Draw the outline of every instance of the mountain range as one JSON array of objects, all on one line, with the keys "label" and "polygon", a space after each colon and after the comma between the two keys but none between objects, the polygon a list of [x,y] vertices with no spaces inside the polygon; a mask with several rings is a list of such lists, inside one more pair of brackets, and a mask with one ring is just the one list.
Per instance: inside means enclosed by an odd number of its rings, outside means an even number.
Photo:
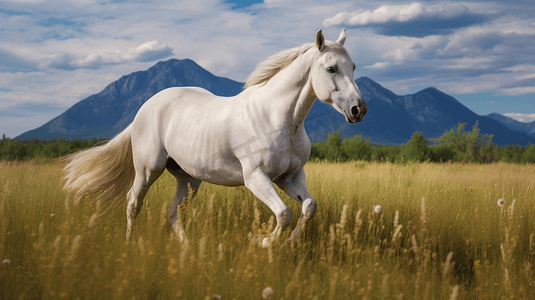
[{"label": "mountain range", "polygon": [[[368,112],[362,123],[352,124],[347,123],[342,115],[328,105],[316,100],[305,122],[305,129],[312,141],[325,141],[329,133],[339,130],[342,137],[351,137],[359,133],[365,138],[369,138],[372,143],[389,144],[405,143],[415,131],[421,131],[427,138],[437,137],[460,123],[467,123],[465,129],[470,130],[477,121],[482,133],[494,134],[493,142],[500,145],[512,144],[524,145],[535,144],[535,122],[526,124],[498,114],[479,116],[467,108],[454,98],[434,88],[428,88],[414,94],[400,96],[383,87],[378,83],[367,77],[362,77],[355,80],[368,106]],[[50,140],[62,138],[71,139],[110,138],[122,131],[133,119],[141,105],[153,95],[166,88],[176,86],[196,86],[204,88],[219,96],[230,96],[239,94],[244,84],[227,78],[215,76],[188,58],[183,60],[172,59],[159,62],[148,70],[131,73],[110,84],[100,92],[80,101],[60,115],[38,128],[26,132],[18,136],[18,140]]]},{"label": "mountain range", "polygon": [[528,123],[520,122],[511,118],[502,115],[497,113],[492,113],[488,115],[485,117],[493,119],[499,122],[506,127],[514,131],[523,132],[530,136],[531,137],[535,137],[535,121]]}]

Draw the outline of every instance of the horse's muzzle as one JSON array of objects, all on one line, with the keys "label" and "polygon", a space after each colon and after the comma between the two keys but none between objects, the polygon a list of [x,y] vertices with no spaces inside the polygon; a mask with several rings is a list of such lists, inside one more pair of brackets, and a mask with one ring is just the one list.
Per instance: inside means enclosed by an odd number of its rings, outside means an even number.
[{"label": "horse's muzzle", "polygon": [[352,106],[350,110],[350,116],[348,116],[347,121],[350,123],[362,122],[364,116],[367,112],[367,105],[365,104],[361,104],[357,106]]}]

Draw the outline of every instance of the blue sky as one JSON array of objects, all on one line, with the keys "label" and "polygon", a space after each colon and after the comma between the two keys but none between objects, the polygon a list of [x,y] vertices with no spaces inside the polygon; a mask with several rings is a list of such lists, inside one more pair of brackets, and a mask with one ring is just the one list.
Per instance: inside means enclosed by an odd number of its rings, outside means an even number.
[{"label": "blue sky", "polygon": [[433,1],[291,0],[239,1],[210,0],[182,1],[160,0],[113,1],[95,0],[28,0],[8,1],[0,0],[0,133],[12,137],[39,126],[57,116],[77,102],[104,89],[108,84],[129,73],[147,69],[160,60],[190,58],[214,74],[243,82],[257,64],[276,52],[313,41],[317,30],[322,28],[327,39],[335,40],[342,28],[347,28],[346,46],[357,66],[355,77],[368,76],[399,95],[412,93],[433,86],[455,97],[473,111],[481,115],[497,112],[524,121],[535,121],[535,0]]}]

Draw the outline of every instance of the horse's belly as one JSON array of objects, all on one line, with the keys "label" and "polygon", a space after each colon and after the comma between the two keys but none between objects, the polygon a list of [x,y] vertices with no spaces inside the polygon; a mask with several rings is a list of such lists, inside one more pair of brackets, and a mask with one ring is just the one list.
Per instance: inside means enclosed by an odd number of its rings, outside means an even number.
[{"label": "horse's belly", "polygon": [[227,170],[213,170],[208,174],[199,174],[197,178],[203,181],[208,182],[214,184],[228,186],[239,186],[244,184],[243,176],[241,171],[239,172],[230,172]]},{"label": "horse's belly", "polygon": [[230,158],[227,159],[218,157],[210,157],[206,158],[198,158],[194,160],[190,160],[178,159],[177,162],[180,167],[189,175],[200,180],[214,184],[230,186],[236,186],[244,184],[242,168],[238,160]]}]

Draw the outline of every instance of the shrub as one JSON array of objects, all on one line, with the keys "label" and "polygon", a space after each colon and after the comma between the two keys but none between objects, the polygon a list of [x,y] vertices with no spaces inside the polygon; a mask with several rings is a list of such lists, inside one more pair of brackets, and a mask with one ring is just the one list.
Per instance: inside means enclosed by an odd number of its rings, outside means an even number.
[{"label": "shrub", "polygon": [[410,140],[402,147],[401,154],[405,161],[417,161],[421,162],[430,159],[430,152],[428,144],[427,146],[427,141],[423,133],[419,132],[414,132]]},{"label": "shrub", "polygon": [[459,123],[456,129],[451,129],[432,141],[439,143],[443,143],[452,147],[456,153],[456,160],[467,162],[492,162],[497,158],[495,146],[492,142],[493,135],[482,134],[481,135],[477,120],[473,127],[472,131],[465,131],[464,128],[467,123]]},{"label": "shrub", "polygon": [[373,151],[369,139],[363,140],[361,133],[354,136],[355,137],[344,139],[342,142],[342,150],[347,158],[350,160],[364,160],[369,161],[371,160]]},{"label": "shrub", "polygon": [[455,157],[455,151],[450,145],[444,144],[440,144],[438,145],[430,146],[430,157],[431,161],[436,162],[441,162],[454,161]]},{"label": "shrub", "polygon": [[524,163],[535,163],[535,145],[531,144],[530,144],[528,148],[524,151],[521,158],[521,162]]}]

